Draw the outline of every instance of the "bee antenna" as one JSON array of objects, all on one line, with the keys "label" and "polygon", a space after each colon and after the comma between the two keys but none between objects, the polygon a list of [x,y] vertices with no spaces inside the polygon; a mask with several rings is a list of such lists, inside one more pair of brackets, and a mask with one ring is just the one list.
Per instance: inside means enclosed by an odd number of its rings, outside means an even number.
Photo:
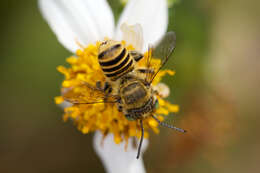
[{"label": "bee antenna", "polygon": [[139,159],[142,145],[144,136],[144,132],[143,123],[142,119],[140,119],[141,133],[141,137],[140,142],[138,148],[137,156],[136,159]]},{"label": "bee antenna", "polygon": [[153,118],[157,121],[159,125],[169,128],[170,128],[183,133],[188,132],[186,130],[173,126],[166,123],[160,121],[156,116],[152,115]]}]

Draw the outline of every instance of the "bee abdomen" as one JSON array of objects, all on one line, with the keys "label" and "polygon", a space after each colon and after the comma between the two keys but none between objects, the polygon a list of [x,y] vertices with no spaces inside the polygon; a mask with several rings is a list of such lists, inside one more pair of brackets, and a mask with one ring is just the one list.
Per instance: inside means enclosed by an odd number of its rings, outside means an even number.
[{"label": "bee abdomen", "polygon": [[125,66],[119,70],[115,71],[116,72],[110,73],[104,72],[106,76],[112,78],[112,80],[115,80],[127,73],[133,70],[133,60],[129,60],[131,61]]},{"label": "bee abdomen", "polygon": [[125,47],[121,44],[116,44],[111,46],[102,52],[98,54],[99,63],[105,75],[111,79],[111,80],[115,80],[119,78],[125,74],[133,70],[134,66],[133,58],[132,57],[128,52]]},{"label": "bee abdomen", "polygon": [[[111,56],[111,57],[104,58],[104,54],[101,56],[99,54],[99,62],[101,66],[111,66],[116,64],[125,57],[125,56],[127,52],[125,48],[124,48],[119,55],[115,57]],[[103,52],[100,54],[105,53]]]},{"label": "bee abdomen", "polygon": [[114,72],[120,69],[125,65],[128,63],[129,59],[129,55],[127,55],[127,57],[118,63],[114,65],[108,66],[103,66],[102,69],[104,72]]}]

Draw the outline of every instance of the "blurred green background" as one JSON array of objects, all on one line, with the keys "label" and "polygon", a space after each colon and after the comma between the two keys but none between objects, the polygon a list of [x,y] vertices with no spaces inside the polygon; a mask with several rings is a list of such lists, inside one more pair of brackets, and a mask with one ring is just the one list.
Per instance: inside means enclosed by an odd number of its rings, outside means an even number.
[{"label": "blurred green background", "polygon": [[[169,30],[174,30],[177,35],[177,45],[174,60],[168,63],[177,72],[171,84],[172,93],[170,99],[179,104],[182,109],[174,119],[177,126],[187,129],[189,133],[185,136],[162,128],[160,135],[151,135],[149,147],[144,155],[145,165],[148,173],[163,172],[167,173],[178,172],[184,173],[193,172],[260,172],[260,139],[258,133],[259,128],[260,78],[260,46],[259,1],[254,0],[248,1],[239,0],[217,1],[204,0],[190,1],[183,0],[170,7]],[[0,1],[1,24],[0,93],[0,172],[17,172],[24,173],[47,172],[54,173],[63,172],[104,172],[104,168],[94,152],[92,145],[92,135],[83,135],[70,123],[62,123],[62,110],[54,104],[53,97],[59,95],[60,86],[63,76],[56,71],[56,66],[65,64],[65,58],[71,55],[58,41],[40,14],[35,0],[20,1],[16,0]],[[113,9],[117,19],[123,7],[117,0],[109,0]]]}]

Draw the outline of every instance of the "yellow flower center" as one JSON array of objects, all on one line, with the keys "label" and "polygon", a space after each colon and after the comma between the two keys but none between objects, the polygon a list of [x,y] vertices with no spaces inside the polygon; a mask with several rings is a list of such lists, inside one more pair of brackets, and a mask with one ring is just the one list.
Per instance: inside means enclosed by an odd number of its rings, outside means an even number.
[{"label": "yellow flower center", "polygon": [[[98,130],[102,132],[105,135],[109,133],[114,134],[114,140],[117,144],[125,140],[127,142],[129,137],[141,137],[141,129],[138,121],[131,121],[127,120],[123,113],[119,112],[116,104],[106,103],[100,103],[98,104],[75,104],[65,108],[63,117],[64,121],[71,119],[80,131],[84,134]],[[79,85],[84,81],[95,86],[97,81],[103,81],[106,79],[98,62],[98,47],[100,43],[95,44],[97,45],[90,45],[82,50],[78,50],[75,56],[67,58],[67,61],[70,65],[69,69],[63,66],[58,66],[56,69],[66,77],[62,83],[62,93],[63,93],[72,88],[74,88],[72,95],[76,98],[81,93],[87,94],[88,91]],[[159,107],[156,111],[159,120],[163,121],[165,115],[167,115],[171,112],[178,112],[178,105],[174,105],[158,97]],[[158,124],[152,117],[148,117],[143,120],[144,128],[144,137],[148,138],[148,129],[152,129],[155,133],[159,133]],[[153,86],[157,84],[165,74],[174,75],[174,72],[170,70],[163,70],[158,73],[153,82]],[[145,65],[148,53],[145,53],[143,59],[139,61],[137,65],[141,67]],[[55,98],[56,105],[64,102],[64,96],[59,96]],[[152,59],[151,65],[155,66],[159,66],[161,62],[159,59]],[[133,49],[130,45],[127,49]]]}]

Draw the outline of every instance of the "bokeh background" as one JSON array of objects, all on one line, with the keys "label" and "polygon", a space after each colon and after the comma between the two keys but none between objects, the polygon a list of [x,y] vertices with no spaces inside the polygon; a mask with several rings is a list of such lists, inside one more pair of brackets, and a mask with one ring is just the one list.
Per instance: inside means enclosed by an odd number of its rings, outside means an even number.
[{"label": "bokeh background", "polygon": [[[149,147],[144,155],[145,165],[148,173],[197,172],[229,172],[260,172],[259,106],[260,102],[260,56],[260,26],[259,22],[260,12],[260,1],[254,0],[247,1],[241,0],[214,1],[206,0],[189,1],[179,0],[174,5],[169,7],[169,30],[174,30],[177,35],[177,46],[174,56],[168,65],[178,72],[170,83],[172,91],[169,100],[180,105],[180,113],[168,120],[177,126],[187,129],[188,133],[184,135],[162,128],[160,135],[151,135]],[[59,95],[61,82],[63,78],[56,70],[57,65],[65,65],[65,58],[71,55],[57,40],[40,14],[35,0],[20,1],[16,0],[0,1],[1,32],[0,83],[0,172],[15,172],[26,173],[47,172],[51,173],[82,172],[104,172],[104,168],[93,150],[92,143],[92,135],[83,135],[70,123],[62,123],[62,110],[54,104],[54,96]],[[109,0],[117,19],[123,8],[123,4],[116,0]],[[169,82],[169,78],[165,78],[165,82]]]}]

